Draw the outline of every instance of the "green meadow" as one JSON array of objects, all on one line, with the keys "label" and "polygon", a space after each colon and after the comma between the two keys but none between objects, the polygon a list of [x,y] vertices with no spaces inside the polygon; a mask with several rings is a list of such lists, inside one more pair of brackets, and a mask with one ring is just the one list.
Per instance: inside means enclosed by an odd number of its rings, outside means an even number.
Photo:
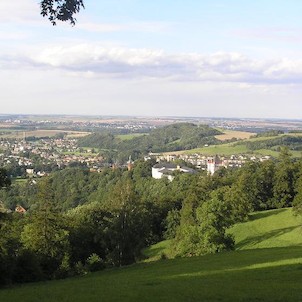
[{"label": "green meadow", "polygon": [[[199,257],[169,259],[150,262],[144,262],[117,269],[110,269],[80,277],[62,280],[29,284],[0,290],[0,301],[11,302],[49,302],[58,301],[62,302],[101,301],[222,301],[301,301],[302,283],[302,240],[301,217],[295,217],[290,209],[282,209],[252,214],[248,222],[236,225],[229,231],[234,234],[237,243],[235,251]],[[169,240],[146,249],[145,254],[155,258],[169,247]]]}]

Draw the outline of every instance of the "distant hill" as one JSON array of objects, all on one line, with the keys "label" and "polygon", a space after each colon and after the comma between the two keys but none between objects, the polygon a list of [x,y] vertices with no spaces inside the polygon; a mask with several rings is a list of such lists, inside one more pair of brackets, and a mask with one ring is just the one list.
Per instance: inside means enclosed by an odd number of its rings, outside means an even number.
[{"label": "distant hill", "polygon": [[79,142],[79,147],[86,147],[97,148],[101,150],[114,150],[117,152],[131,155],[135,158],[140,154],[145,154],[151,151],[154,152],[162,152],[184,150],[201,147],[207,144],[217,144],[220,142],[215,137],[215,136],[223,133],[206,125],[197,125],[190,123],[177,123],[152,130],[149,134],[137,136],[130,139],[124,140],[117,136],[110,134],[105,134],[95,133],[80,139]]}]

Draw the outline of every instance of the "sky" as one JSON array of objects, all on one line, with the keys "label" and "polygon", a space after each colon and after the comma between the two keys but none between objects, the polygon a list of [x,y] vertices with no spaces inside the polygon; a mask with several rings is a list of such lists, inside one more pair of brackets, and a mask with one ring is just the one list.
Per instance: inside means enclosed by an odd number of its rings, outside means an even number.
[{"label": "sky", "polygon": [[53,114],[163,116],[268,118],[302,119],[302,0],[97,0],[84,0],[85,8],[76,15],[77,21],[75,26],[59,22],[54,26],[40,15],[39,0],[0,0],[0,114]]}]

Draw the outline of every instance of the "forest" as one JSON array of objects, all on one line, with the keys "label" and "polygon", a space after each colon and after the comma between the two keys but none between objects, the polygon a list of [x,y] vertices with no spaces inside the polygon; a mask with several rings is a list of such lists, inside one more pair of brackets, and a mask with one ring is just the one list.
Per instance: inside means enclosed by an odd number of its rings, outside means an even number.
[{"label": "forest", "polygon": [[[0,171],[0,181],[1,185],[0,198],[2,202],[0,217],[0,285],[64,278],[110,267],[127,265],[139,261],[142,257],[141,251],[145,247],[165,239],[171,239],[174,256],[185,257],[219,252],[225,250],[232,250],[234,246],[234,238],[226,232],[228,228],[238,222],[247,221],[251,212],[293,206],[297,214],[302,213],[302,159],[291,159],[288,149],[283,149],[278,160],[269,160],[261,162],[248,162],[242,168],[232,169],[220,169],[212,177],[202,170],[193,175],[177,173],[172,183],[166,179],[152,179],[151,168],[155,164],[154,160],[136,160],[132,170],[114,169],[105,169],[100,173],[93,173],[81,168],[69,168],[55,172],[35,182],[11,183],[5,169]],[[24,214],[12,211],[16,205],[21,205],[28,211]]]},{"label": "forest", "polygon": [[109,157],[116,159],[124,160],[130,156],[134,159],[140,158],[140,156],[149,152],[163,152],[183,150],[187,150],[203,146],[207,144],[218,144],[219,142],[214,136],[221,134],[221,132],[206,125],[198,125],[190,123],[176,123],[167,126],[152,130],[150,133],[140,136],[134,137],[129,140],[122,140],[111,133],[94,133],[88,136],[81,138],[78,143],[80,147],[85,147],[98,148]]}]

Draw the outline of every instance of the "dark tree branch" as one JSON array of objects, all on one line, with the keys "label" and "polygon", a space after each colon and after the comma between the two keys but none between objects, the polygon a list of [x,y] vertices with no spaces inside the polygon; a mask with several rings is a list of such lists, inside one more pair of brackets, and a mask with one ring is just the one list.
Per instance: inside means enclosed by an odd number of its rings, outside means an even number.
[{"label": "dark tree branch", "polygon": [[71,25],[75,25],[76,19],[74,15],[79,12],[81,8],[84,8],[84,5],[83,0],[42,0],[40,3],[41,10],[41,14],[43,17],[47,17],[54,26],[58,20],[61,21],[69,21]]}]

